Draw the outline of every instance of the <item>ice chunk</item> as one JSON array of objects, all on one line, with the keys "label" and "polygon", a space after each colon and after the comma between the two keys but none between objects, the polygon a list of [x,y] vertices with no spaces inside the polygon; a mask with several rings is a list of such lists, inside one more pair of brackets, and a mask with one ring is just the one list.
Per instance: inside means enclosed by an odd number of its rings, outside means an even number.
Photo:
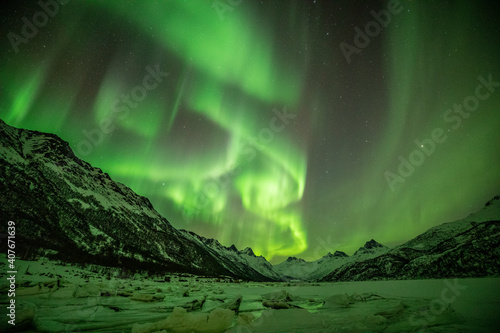
[{"label": "ice chunk", "polygon": [[289,303],[282,301],[278,301],[266,300],[262,302],[262,304],[263,306],[274,309],[288,309],[292,307],[288,304]]},{"label": "ice chunk", "polygon": [[329,318],[321,314],[312,314],[303,309],[287,309],[285,310],[267,310],[258,318],[253,321],[249,324],[245,324],[238,320],[239,325],[228,331],[231,333],[243,332],[266,333],[278,333],[301,332],[308,332],[321,333],[332,332],[329,323],[330,323]]},{"label": "ice chunk", "polygon": [[75,292],[75,288],[67,287],[63,288],[62,288],[55,290],[56,291],[50,293],[50,298],[55,299],[68,299],[72,298]]},{"label": "ice chunk", "polygon": [[326,299],[326,301],[323,307],[323,308],[328,309],[337,308],[341,307],[345,308],[351,306],[349,305],[355,302],[346,294],[335,294]]},{"label": "ice chunk", "polygon": [[246,326],[250,325],[250,324],[255,318],[255,316],[253,314],[249,313],[242,313],[238,315],[237,322],[239,325]]},{"label": "ice chunk", "polygon": [[228,301],[222,305],[221,304],[220,308],[232,310],[236,312],[237,313],[241,304],[242,300],[242,295],[238,295],[235,299]]},{"label": "ice chunk", "polygon": [[132,328],[132,333],[146,333],[164,330],[174,333],[189,333],[193,332],[198,333],[215,333],[222,332],[231,326],[234,315],[233,311],[226,309],[215,309],[207,315],[204,313],[189,313],[183,308],[175,307],[171,315],[164,320],[156,323],[140,324],[135,324]]},{"label": "ice chunk", "polygon": [[165,298],[166,297],[164,293],[160,292],[158,292],[153,295],[153,299],[159,301],[163,301]]},{"label": "ice chunk", "polygon": [[77,289],[74,295],[75,298],[85,298],[90,296],[89,292],[86,289],[80,288],[78,289]]},{"label": "ice chunk", "polygon": [[279,290],[281,291],[277,291],[269,293],[263,295],[263,298],[267,300],[282,301],[287,302],[299,300],[299,298],[295,296],[292,295],[285,290]]},{"label": "ice chunk", "polygon": [[151,302],[155,301],[154,297],[155,296],[151,294],[147,294],[135,293],[131,298],[132,300],[144,302]]}]

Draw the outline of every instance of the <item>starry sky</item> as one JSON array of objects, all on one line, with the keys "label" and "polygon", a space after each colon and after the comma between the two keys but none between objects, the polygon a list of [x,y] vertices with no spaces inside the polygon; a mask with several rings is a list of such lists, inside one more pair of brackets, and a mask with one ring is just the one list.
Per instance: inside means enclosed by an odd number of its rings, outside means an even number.
[{"label": "starry sky", "polygon": [[433,226],[469,215],[500,191],[500,54],[499,50],[500,22],[493,3],[478,1],[341,1],[314,0],[266,1],[234,0],[110,1],[16,1],[1,7],[0,118],[13,126],[54,133],[69,142],[75,154],[151,200],[155,208],[177,228],[184,228],[242,249],[249,246],[275,264],[293,255],[312,261],[336,249],[351,254],[371,238],[391,247],[400,244]]}]

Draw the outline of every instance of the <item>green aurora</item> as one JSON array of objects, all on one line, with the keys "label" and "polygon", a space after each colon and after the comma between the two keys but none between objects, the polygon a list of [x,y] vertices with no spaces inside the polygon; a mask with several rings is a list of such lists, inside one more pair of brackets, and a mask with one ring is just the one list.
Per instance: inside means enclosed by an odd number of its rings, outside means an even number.
[{"label": "green aurora", "polygon": [[[390,246],[404,242],[434,225],[464,217],[500,191],[500,88],[482,86],[482,97],[473,111],[446,113],[475,93],[481,79],[500,82],[499,48],[492,36],[499,36],[499,22],[487,4],[464,2],[419,3],[403,0],[388,24],[347,62],[339,44],[345,42],[354,45],[355,25],[363,29],[373,18],[370,11],[380,12],[389,6],[385,2],[271,1],[259,5],[249,1],[107,1],[86,3],[74,1],[58,6],[58,10],[33,36],[13,46],[12,37],[2,37],[0,118],[13,126],[54,133],[67,140],[77,155],[151,200],[156,209],[177,228],[185,228],[216,239],[226,246],[252,247],[255,253],[275,262],[292,255],[312,260],[339,249],[350,254],[371,238]],[[3,23],[4,30],[22,36],[23,15],[30,20],[42,8],[34,4],[13,11]],[[410,175],[402,176],[397,172],[402,159],[407,160],[420,156]],[[441,142],[430,143],[434,129],[442,129]],[[397,178],[387,178],[387,171]]]}]

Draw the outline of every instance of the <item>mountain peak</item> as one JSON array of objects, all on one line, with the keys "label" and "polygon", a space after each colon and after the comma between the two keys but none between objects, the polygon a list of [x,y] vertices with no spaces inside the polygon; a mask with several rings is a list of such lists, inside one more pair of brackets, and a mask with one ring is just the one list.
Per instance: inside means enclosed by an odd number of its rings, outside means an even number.
[{"label": "mountain peak", "polygon": [[373,239],[371,239],[371,240],[365,243],[364,248],[369,249],[380,248],[385,246],[379,243]]},{"label": "mountain peak", "polygon": [[340,251],[335,251],[333,255],[330,251],[319,260],[323,259],[338,258],[344,258],[349,256],[344,252]]},{"label": "mountain peak", "polygon": [[240,253],[249,255],[250,256],[256,257],[256,256],[253,251],[250,247],[246,247],[244,250],[240,251]]},{"label": "mountain peak", "polygon": [[348,257],[348,256],[345,252],[341,251],[335,251],[335,254],[334,252],[333,257]]},{"label": "mountain peak", "polygon": [[287,262],[295,262],[293,261],[301,262],[305,262],[305,260],[300,258],[294,257],[288,257]]},{"label": "mountain peak", "polygon": [[389,248],[379,243],[373,239],[371,239],[371,240],[365,243],[364,246],[359,248],[354,254],[355,255],[368,254],[370,255],[379,254],[385,251],[389,250]]}]

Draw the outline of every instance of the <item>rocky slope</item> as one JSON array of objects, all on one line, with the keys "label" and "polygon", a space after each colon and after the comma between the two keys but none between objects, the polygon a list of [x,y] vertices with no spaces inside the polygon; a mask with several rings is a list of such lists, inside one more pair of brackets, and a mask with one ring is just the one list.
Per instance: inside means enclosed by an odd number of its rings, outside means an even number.
[{"label": "rocky slope", "polygon": [[232,272],[251,280],[281,280],[281,276],[277,273],[275,271],[270,263],[262,256],[257,257],[250,248],[240,251],[233,245],[229,247],[225,247],[217,240],[200,236],[193,232],[184,230],[179,230],[189,239],[190,239],[204,247],[215,257],[220,259],[220,264]]},{"label": "rocky slope", "polygon": [[385,253],[390,250],[389,248],[379,243],[373,239],[369,240],[371,241],[366,242],[364,246],[359,248],[354,254],[354,256],[358,256],[371,257],[380,255]]},{"label": "rocky slope", "polygon": [[166,219],[158,214],[147,199],[136,194],[129,188],[112,180],[107,174],[76,157],[67,143],[55,135],[13,128],[0,120],[0,214],[4,221],[13,220],[16,225],[17,254],[24,258],[35,258],[39,256],[47,256],[65,261],[121,267],[125,270],[147,270],[151,272],[187,272],[205,275],[225,275],[243,279],[270,280],[242,262],[232,264],[232,259],[217,252],[174,228]]}]

